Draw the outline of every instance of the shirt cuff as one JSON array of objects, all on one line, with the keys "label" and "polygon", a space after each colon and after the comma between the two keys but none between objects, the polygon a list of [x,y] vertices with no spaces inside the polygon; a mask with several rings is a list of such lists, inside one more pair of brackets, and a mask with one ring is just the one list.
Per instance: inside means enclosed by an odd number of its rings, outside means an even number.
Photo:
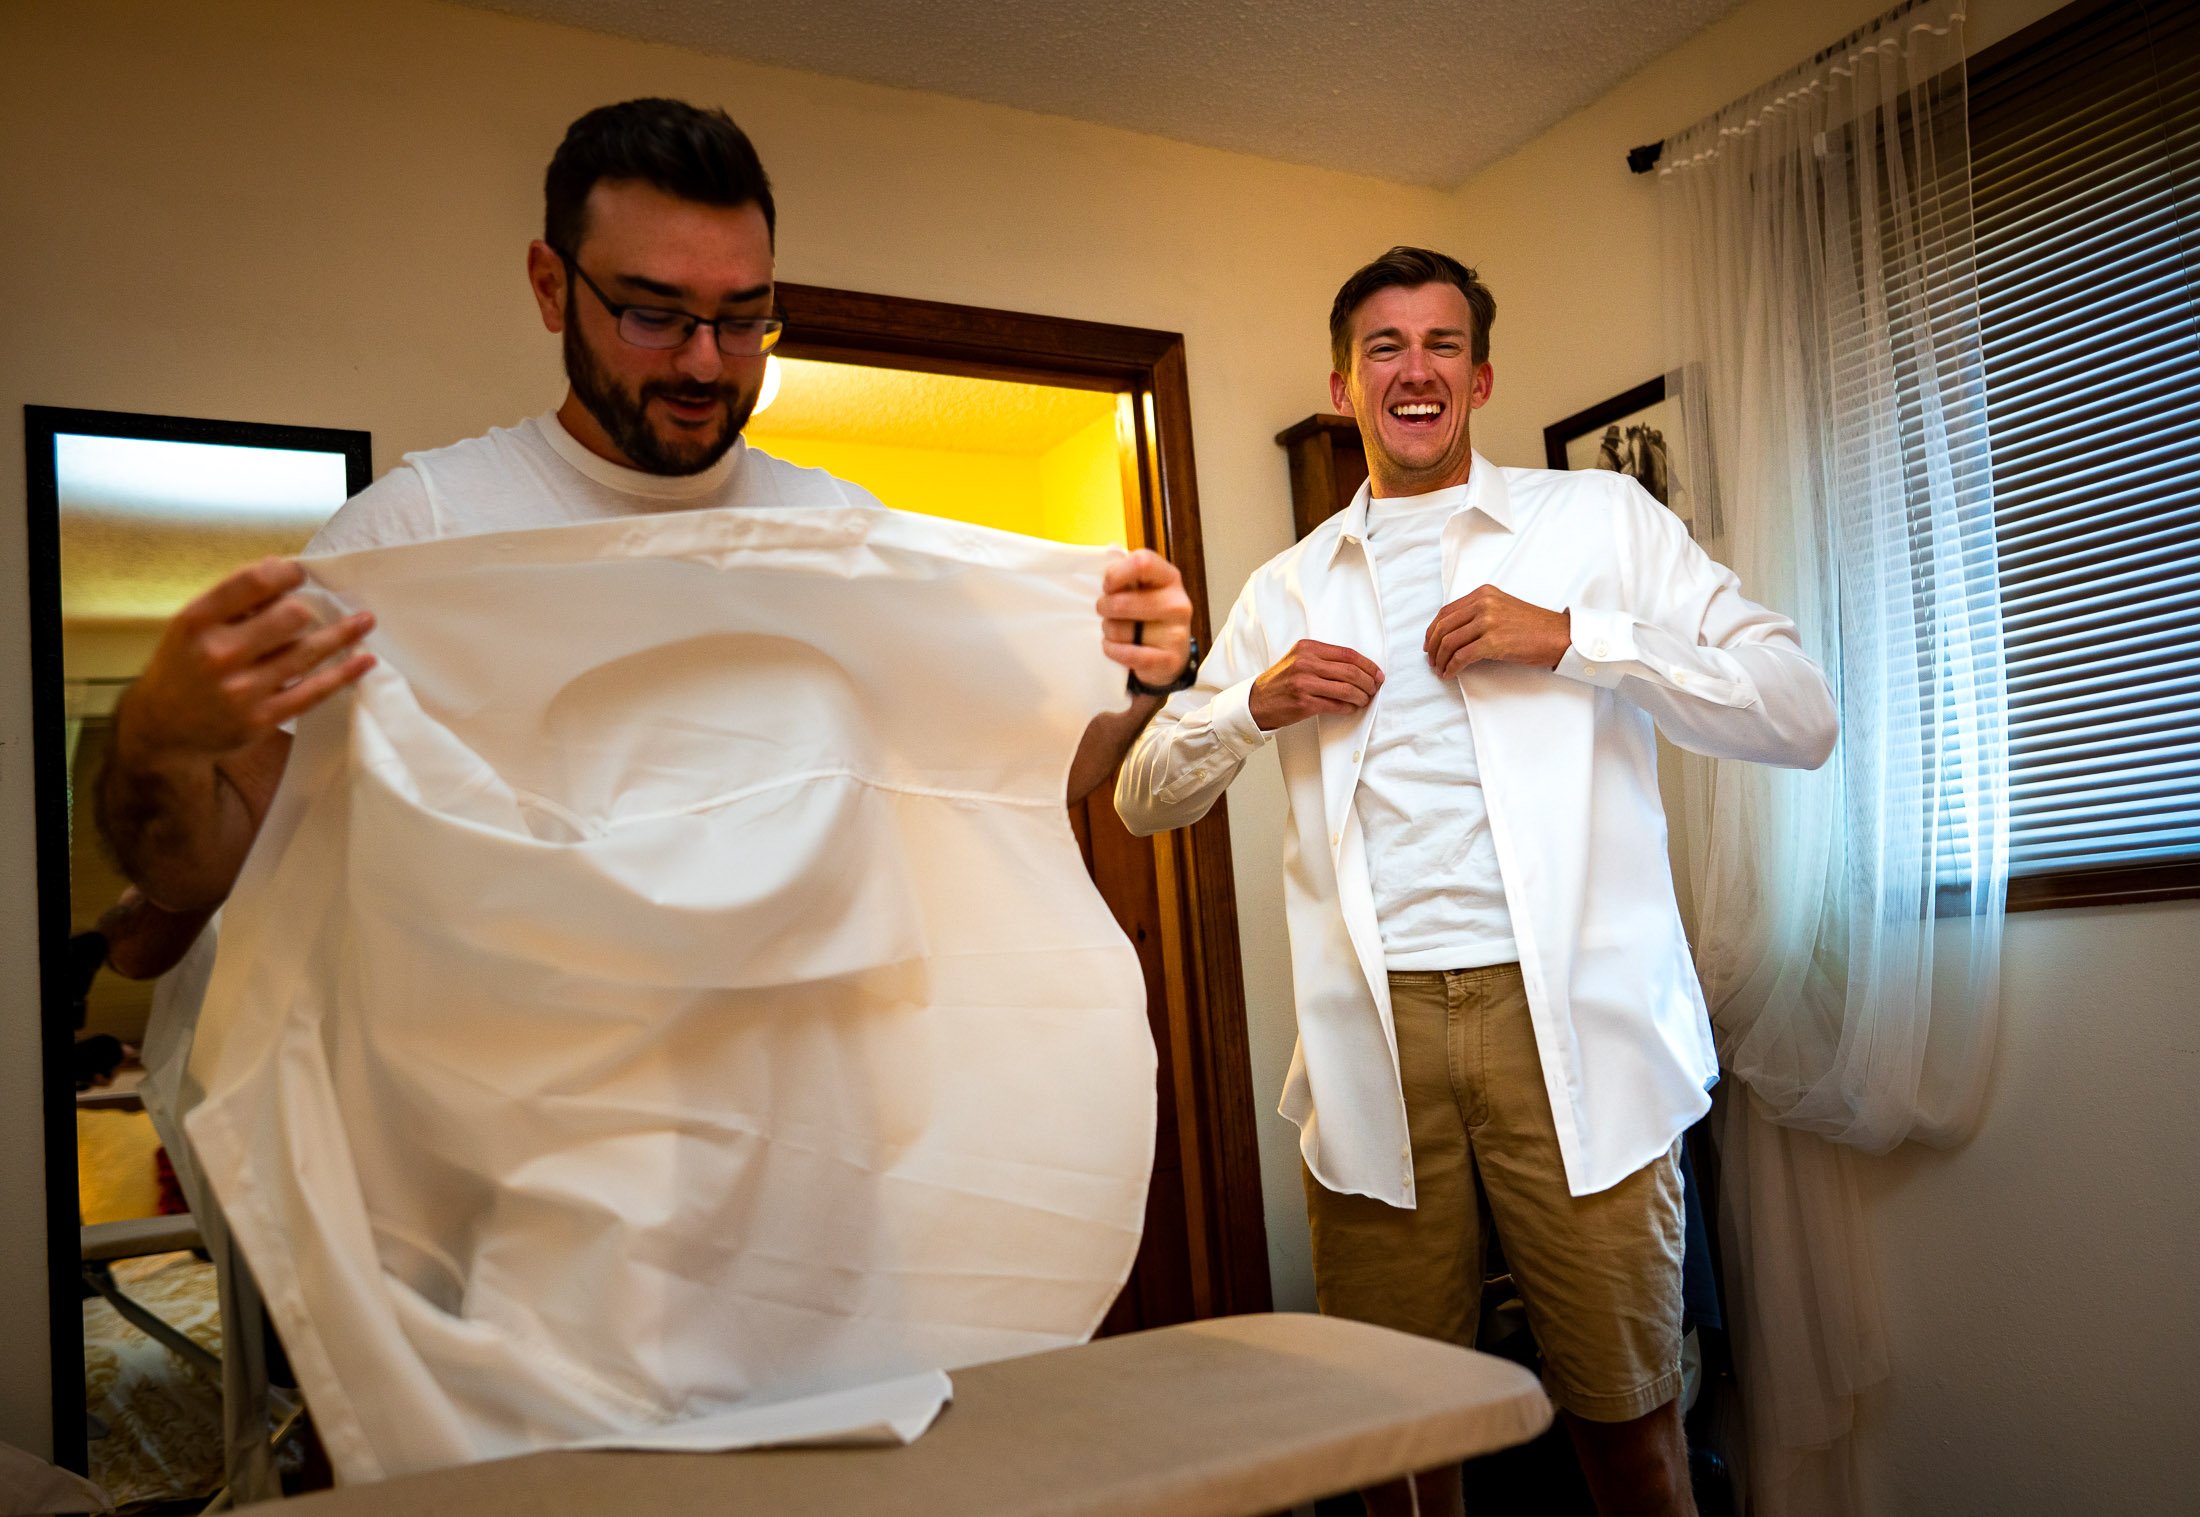
[{"label": "shirt cuff", "polygon": [[1250,696],[1253,680],[1249,678],[1218,692],[1210,704],[1209,727],[1221,742],[1239,756],[1247,755],[1265,744],[1274,735],[1260,728],[1250,712]]},{"label": "shirt cuff", "polygon": [[1615,688],[1638,657],[1634,634],[1634,619],[1626,613],[1573,607],[1569,612],[1572,641],[1554,672],[1569,678],[1605,688]]}]

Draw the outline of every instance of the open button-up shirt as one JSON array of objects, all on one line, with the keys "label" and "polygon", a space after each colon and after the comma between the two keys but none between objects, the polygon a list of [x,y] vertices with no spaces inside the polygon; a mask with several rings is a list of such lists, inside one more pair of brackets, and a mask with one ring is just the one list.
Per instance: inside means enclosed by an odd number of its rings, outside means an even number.
[{"label": "open button-up shirt", "polygon": [[[1655,732],[1703,755],[1809,768],[1830,755],[1837,725],[1826,677],[1800,647],[1791,621],[1744,598],[1736,575],[1708,557],[1681,522],[1631,479],[1611,472],[1502,469],[1475,455],[1465,501],[1447,521],[1441,541],[1446,604],[1485,583],[1533,604],[1570,610],[1572,644],[1554,671],[1485,661],[1463,670],[1460,682],[1569,1189],[1578,1196],[1605,1190],[1660,1154],[1708,1108],[1717,1055],[1674,894],[1656,769]],[[1289,798],[1283,857],[1299,1039],[1279,1109],[1300,1128],[1302,1156],[1324,1186],[1412,1208],[1415,1186],[1382,943],[1353,796],[1375,705],[1264,733],[1250,715],[1251,682],[1305,638],[1380,654],[1385,631],[1367,539],[1367,486],[1349,507],[1257,571],[1238,598],[1194,687],[1173,697],[1144,733],[1119,774],[1117,810],[1141,834],[1189,824],[1205,814],[1254,750],[1275,741]]]}]

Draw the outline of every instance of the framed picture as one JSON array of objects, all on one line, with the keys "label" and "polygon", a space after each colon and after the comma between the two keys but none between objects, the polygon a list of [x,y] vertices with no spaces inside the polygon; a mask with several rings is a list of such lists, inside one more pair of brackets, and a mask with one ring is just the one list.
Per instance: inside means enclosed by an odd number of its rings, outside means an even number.
[{"label": "framed picture", "polygon": [[1680,518],[1699,541],[1716,534],[1716,524],[1709,509],[1691,498],[1685,465],[1689,443],[1678,396],[1668,397],[1666,379],[1662,375],[1545,428],[1547,467],[1558,470],[1602,468],[1629,475]]}]

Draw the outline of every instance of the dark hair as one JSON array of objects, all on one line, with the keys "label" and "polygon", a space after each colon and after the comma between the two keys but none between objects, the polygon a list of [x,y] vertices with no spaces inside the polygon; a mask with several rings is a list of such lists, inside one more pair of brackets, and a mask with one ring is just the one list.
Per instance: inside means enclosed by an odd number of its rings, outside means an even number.
[{"label": "dark hair", "polygon": [[641,181],[680,199],[729,208],[757,204],[775,240],[776,218],[771,185],[751,141],[722,109],[705,110],[671,99],[646,98],[595,108],[572,123],[550,163],[545,180],[545,240],[553,249],[575,254],[584,233],[587,195],[599,181]]},{"label": "dark hair", "polygon": [[1415,288],[1434,283],[1449,283],[1462,291],[1475,318],[1470,357],[1477,365],[1488,361],[1490,331],[1496,316],[1495,298],[1474,271],[1448,255],[1431,250],[1400,245],[1353,273],[1340,288],[1331,307],[1329,326],[1334,368],[1341,373],[1348,373],[1351,354],[1350,320],[1360,305],[1381,290],[1393,287]]}]

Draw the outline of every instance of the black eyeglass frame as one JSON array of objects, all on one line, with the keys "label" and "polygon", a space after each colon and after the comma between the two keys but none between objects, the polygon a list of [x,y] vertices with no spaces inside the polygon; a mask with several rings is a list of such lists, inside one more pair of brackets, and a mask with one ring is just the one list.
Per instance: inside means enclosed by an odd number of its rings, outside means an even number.
[{"label": "black eyeglass frame", "polygon": [[[710,327],[716,347],[723,357],[760,357],[769,353],[783,334],[785,322],[777,318],[733,317],[705,318],[680,309],[614,301],[582,267],[571,253],[551,247],[567,268],[591,291],[615,321],[620,337],[630,345],[650,351],[675,351],[690,342],[699,327]],[[677,331],[677,339],[668,343],[637,340],[626,319],[630,312],[665,318],[674,323],[651,336]],[[726,341],[731,334],[754,334],[754,347],[729,348]]]}]

